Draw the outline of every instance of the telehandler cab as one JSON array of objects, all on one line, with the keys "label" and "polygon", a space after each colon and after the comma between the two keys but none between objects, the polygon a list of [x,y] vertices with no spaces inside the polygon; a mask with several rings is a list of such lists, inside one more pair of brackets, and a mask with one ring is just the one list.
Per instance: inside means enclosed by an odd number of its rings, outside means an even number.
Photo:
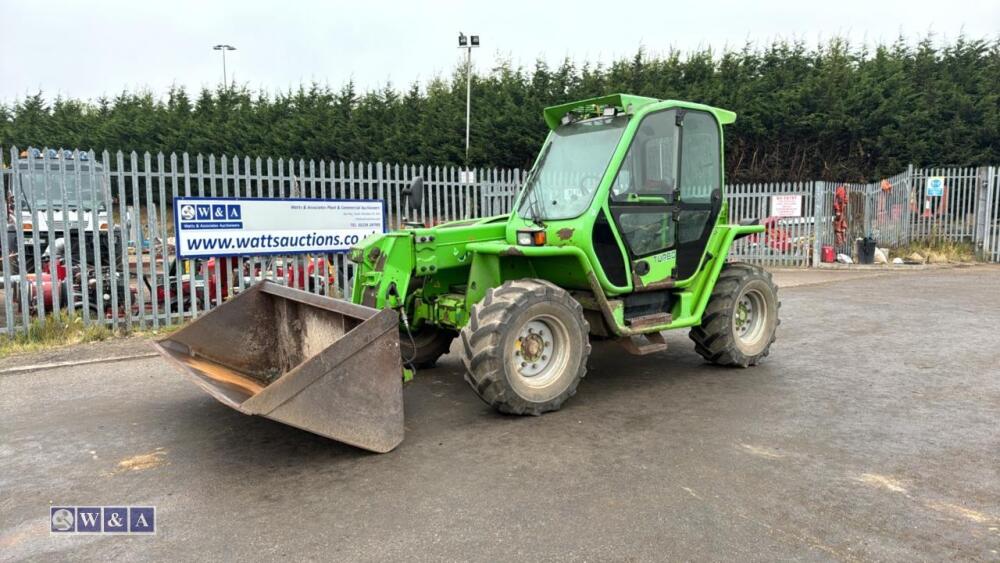
[{"label": "telehandler cab", "polygon": [[[510,215],[447,223],[430,228],[410,224],[404,229],[370,237],[351,250],[350,259],[357,264],[351,304],[264,281],[159,343],[160,350],[220,401],[247,413],[262,415],[373,451],[389,451],[403,439],[401,366],[430,367],[458,339],[469,385],[482,400],[503,413],[538,415],[560,408],[575,392],[585,372],[592,337],[617,339],[635,355],[665,350],[664,330],[688,328],[698,354],[718,365],[748,367],[767,357],[779,321],[777,291],[769,273],[755,266],[726,261],[733,240],[764,230],[757,224],[728,224],[723,188],[723,126],[735,122],[734,112],[694,103],[617,94],[545,108],[543,116],[550,131]],[[418,177],[407,191],[410,208],[419,208],[424,190]]]}]

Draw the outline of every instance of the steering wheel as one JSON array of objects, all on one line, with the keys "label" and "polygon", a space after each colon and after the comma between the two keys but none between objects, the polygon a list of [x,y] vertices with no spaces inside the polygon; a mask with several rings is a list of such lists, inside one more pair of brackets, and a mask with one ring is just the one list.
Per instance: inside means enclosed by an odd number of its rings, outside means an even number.
[{"label": "steering wheel", "polygon": [[648,234],[657,234],[661,232],[663,227],[663,223],[659,222],[651,222],[638,225],[634,228],[638,231],[641,231]]},{"label": "steering wheel", "polygon": [[595,189],[597,185],[601,180],[601,176],[594,174],[590,174],[583,176],[580,180],[579,187],[585,191],[589,191]]},{"label": "steering wheel", "polygon": [[574,202],[582,198],[583,194],[590,193],[594,190],[601,177],[597,175],[589,174],[580,178],[579,186],[575,188],[570,187],[563,190],[563,197],[565,201]]}]

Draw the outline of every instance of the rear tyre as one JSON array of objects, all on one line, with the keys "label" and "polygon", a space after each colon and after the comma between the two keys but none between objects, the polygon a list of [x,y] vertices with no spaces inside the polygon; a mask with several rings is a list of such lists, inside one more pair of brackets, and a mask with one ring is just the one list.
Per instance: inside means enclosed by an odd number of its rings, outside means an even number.
[{"label": "rear tyre", "polygon": [[561,288],[547,281],[530,279],[509,281],[488,291],[483,300],[472,308],[469,321],[461,332],[466,380],[481,399],[500,412],[535,416],[559,409],[567,399],[574,395],[580,380],[586,375],[586,364],[591,348],[588,337],[589,327],[580,304]]},{"label": "rear tyre", "polygon": [[452,342],[457,335],[455,332],[424,323],[420,329],[412,331],[412,342],[405,330],[400,330],[400,348],[402,359],[418,369],[424,369],[433,367],[438,359],[449,351]]},{"label": "rear tyre", "polygon": [[755,365],[768,355],[770,347],[774,341],[776,329],[780,322],[778,316],[779,304],[777,290],[770,273],[759,267],[741,263],[731,263],[724,266],[711,295],[700,325],[690,330],[690,337],[695,343],[696,351],[707,360],[718,365],[744,367]]}]

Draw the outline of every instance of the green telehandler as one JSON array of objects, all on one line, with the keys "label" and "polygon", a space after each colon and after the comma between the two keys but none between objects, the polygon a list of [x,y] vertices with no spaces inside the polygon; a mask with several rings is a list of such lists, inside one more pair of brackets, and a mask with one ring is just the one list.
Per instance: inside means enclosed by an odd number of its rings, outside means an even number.
[{"label": "green telehandler", "polygon": [[[697,352],[717,365],[749,367],[767,357],[779,322],[777,290],[769,273],[756,266],[727,261],[730,247],[735,239],[764,231],[760,224],[729,224],[723,189],[723,126],[735,122],[734,112],[695,103],[617,94],[545,108],[544,118],[550,132],[509,215],[446,223],[429,228],[409,222],[400,230],[369,237],[350,251],[356,270],[351,303],[262,281],[157,344],[158,349],[218,400],[243,412],[261,415],[373,451],[388,452],[403,439],[402,380],[449,352],[456,337],[470,387],[485,402],[503,413],[537,415],[559,409],[574,393],[585,374],[591,339],[616,339],[629,352],[642,355],[666,350],[663,331],[688,327]],[[420,177],[405,191],[410,209],[419,209],[424,195]]]}]

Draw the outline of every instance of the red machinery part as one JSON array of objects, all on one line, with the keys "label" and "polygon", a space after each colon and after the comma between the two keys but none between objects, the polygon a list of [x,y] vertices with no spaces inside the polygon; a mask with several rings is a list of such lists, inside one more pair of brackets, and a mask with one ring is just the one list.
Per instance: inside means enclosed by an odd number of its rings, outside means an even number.
[{"label": "red machinery part", "polygon": [[840,246],[844,244],[846,240],[847,228],[846,212],[848,203],[848,199],[846,187],[842,185],[836,188],[834,196],[833,208],[834,212],[833,225],[836,245]]}]

